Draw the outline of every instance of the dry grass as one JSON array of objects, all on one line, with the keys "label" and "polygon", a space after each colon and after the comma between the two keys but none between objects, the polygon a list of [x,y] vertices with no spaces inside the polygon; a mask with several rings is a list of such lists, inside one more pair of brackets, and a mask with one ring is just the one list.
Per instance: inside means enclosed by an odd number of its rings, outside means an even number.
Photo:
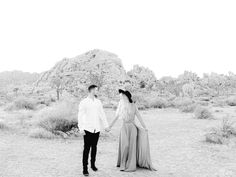
[{"label": "dry grass", "polygon": [[25,97],[19,97],[17,98],[5,108],[7,109],[5,110],[9,111],[20,110],[20,109],[35,110],[36,108],[36,101],[33,99]]},{"label": "dry grass", "polygon": [[196,104],[190,104],[188,105],[184,105],[179,107],[179,108],[181,112],[190,113],[194,112],[197,106]]},{"label": "dry grass", "polygon": [[173,100],[172,101],[172,106],[176,108],[184,107],[185,106],[192,105],[194,103],[192,99],[185,97],[177,97]]},{"label": "dry grass", "polygon": [[194,112],[194,115],[196,119],[212,119],[213,117],[212,113],[209,111],[207,107],[199,106],[197,106]]},{"label": "dry grass", "polygon": [[236,106],[236,97],[234,96],[232,96],[226,99],[226,103],[230,106]]},{"label": "dry grass", "polygon": [[[154,166],[159,170],[156,172],[151,172],[147,170],[139,169],[135,172],[131,173],[120,172],[116,167],[118,143],[118,138],[122,121],[120,120],[116,123],[111,132],[111,135],[104,132],[98,144],[97,165],[100,170],[96,173],[89,169],[90,175],[98,177],[128,177],[132,176],[139,177],[209,177],[224,176],[222,171],[232,177],[236,176],[235,166],[236,160],[235,146],[220,145],[205,143],[203,142],[206,128],[214,127],[221,121],[222,117],[222,113],[218,113],[214,112],[214,116],[221,118],[221,119],[209,120],[201,121],[197,119],[191,119],[192,115],[179,112],[177,109],[171,109],[155,109],[140,111],[149,130],[149,139],[151,151],[151,156]],[[69,139],[65,140],[57,139],[48,141],[44,139],[36,138],[30,138],[18,135],[4,134],[0,132],[0,136],[1,140],[0,145],[0,175],[6,177],[11,177],[15,176],[20,177],[50,176],[67,177],[82,176],[82,161],[83,141],[81,137],[74,139]],[[115,112],[111,110],[106,110],[109,123],[114,117]],[[232,107],[224,108],[224,113],[229,112],[236,114]]]},{"label": "dry grass", "polygon": [[166,108],[170,106],[170,104],[168,100],[166,98],[158,96],[156,93],[145,94],[141,93],[136,93],[138,94],[134,94],[133,98],[136,103],[138,106],[138,108],[144,110],[142,109],[155,108]]},{"label": "dry grass", "polygon": [[226,118],[223,118],[222,122],[219,126],[212,128],[211,128],[210,132],[206,134],[206,142],[212,143],[221,144],[227,143],[229,139],[233,136],[236,136],[236,127],[234,126],[235,122],[231,121],[230,120],[228,117],[224,117]]},{"label": "dry grass", "polygon": [[48,139],[52,139],[59,138],[51,132],[46,130],[42,128],[36,128],[32,129],[29,133],[29,137],[33,138]]},{"label": "dry grass", "polygon": [[0,130],[9,130],[9,128],[4,122],[0,122]]}]

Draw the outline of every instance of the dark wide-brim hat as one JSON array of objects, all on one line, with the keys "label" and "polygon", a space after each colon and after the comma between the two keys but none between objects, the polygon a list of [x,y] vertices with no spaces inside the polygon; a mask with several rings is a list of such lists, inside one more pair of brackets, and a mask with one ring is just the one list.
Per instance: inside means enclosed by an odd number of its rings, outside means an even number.
[{"label": "dark wide-brim hat", "polygon": [[130,103],[134,102],[132,100],[132,95],[129,91],[125,90],[119,89],[118,92],[123,94],[126,95]]}]

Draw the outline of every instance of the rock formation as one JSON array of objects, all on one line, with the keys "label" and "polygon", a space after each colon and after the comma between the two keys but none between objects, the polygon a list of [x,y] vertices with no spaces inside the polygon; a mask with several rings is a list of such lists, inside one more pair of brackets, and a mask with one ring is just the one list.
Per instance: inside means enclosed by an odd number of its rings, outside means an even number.
[{"label": "rock formation", "polygon": [[42,73],[40,77],[35,84],[36,88],[42,86],[46,86],[54,84],[58,89],[65,90],[73,95],[77,96],[86,89],[89,84],[96,84],[106,91],[108,97],[114,94],[113,90],[118,88],[127,78],[127,76],[121,61],[118,56],[112,53],[106,51],[95,49],[73,58],[65,58],[57,63],[53,68],[46,72]]}]

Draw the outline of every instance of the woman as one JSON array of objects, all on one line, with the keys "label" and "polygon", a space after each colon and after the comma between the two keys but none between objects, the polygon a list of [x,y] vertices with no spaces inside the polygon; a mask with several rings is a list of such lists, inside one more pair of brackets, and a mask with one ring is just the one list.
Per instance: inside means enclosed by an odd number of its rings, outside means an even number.
[{"label": "woman", "polygon": [[[117,109],[115,118],[109,127],[111,129],[117,120],[119,118],[123,120],[123,124],[120,132],[118,156],[117,167],[120,167],[120,171],[135,171],[137,166],[150,169],[151,170],[156,170],[152,165],[150,155],[150,151],[148,138],[147,129],[138,110],[136,106],[133,102],[131,92],[119,89],[120,97],[120,101]],[[135,116],[137,117],[141,124],[143,128],[138,127],[135,123]]]}]

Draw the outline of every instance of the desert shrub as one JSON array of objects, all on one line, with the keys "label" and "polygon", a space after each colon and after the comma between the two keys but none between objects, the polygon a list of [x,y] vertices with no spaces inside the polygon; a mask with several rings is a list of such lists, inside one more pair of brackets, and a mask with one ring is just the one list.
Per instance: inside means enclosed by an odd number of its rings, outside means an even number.
[{"label": "desert shrub", "polygon": [[205,101],[196,101],[197,104],[204,106],[208,106],[209,104],[209,102]]},{"label": "desert shrub", "polygon": [[169,105],[168,101],[164,98],[160,97],[152,97],[154,98],[149,98],[148,103],[149,101],[148,106],[151,108],[165,108],[169,106]]},{"label": "desert shrub", "polygon": [[194,112],[194,111],[197,106],[196,104],[191,104],[187,105],[184,105],[179,107],[179,110],[182,112],[190,113]]},{"label": "desert shrub", "polygon": [[225,99],[220,97],[216,97],[218,98],[214,98],[212,101],[213,105],[215,106],[222,107],[227,105],[227,103]]},{"label": "desert shrub", "polygon": [[33,99],[25,97],[17,97],[19,98],[15,98],[17,99],[12,102],[14,103],[12,103],[5,109],[10,111],[13,110],[26,109],[30,110],[34,110],[36,107],[36,101]]},{"label": "desert shrub", "polygon": [[41,105],[45,105],[48,106],[52,103],[56,101],[54,98],[50,97],[39,97],[37,100],[37,104]]},{"label": "desert shrub", "polygon": [[159,96],[155,93],[149,93],[151,94],[145,93],[138,93],[133,96],[133,99],[137,105],[139,109],[156,108],[165,108],[170,106],[170,105],[167,99],[164,98]]},{"label": "desert shrub", "polygon": [[48,139],[52,139],[57,138],[57,136],[53,134],[53,133],[42,128],[34,128],[36,129],[32,129],[29,133],[29,137],[36,138]]},{"label": "desert shrub", "polygon": [[0,130],[9,130],[9,128],[5,123],[1,122],[0,123]]},{"label": "desert shrub", "polygon": [[223,118],[223,120],[220,126],[216,127],[211,129],[210,132],[205,135],[206,141],[207,142],[211,143],[222,144],[226,142],[232,136],[236,136],[236,128],[232,125],[234,125],[234,122],[232,122],[226,117],[227,118]]},{"label": "desert shrub", "polygon": [[209,119],[213,118],[213,116],[211,112],[209,111],[207,107],[199,106],[197,106],[194,112],[195,118],[200,119]]},{"label": "desert shrub", "polygon": [[54,133],[55,131],[59,131],[66,132],[77,126],[77,107],[75,104],[67,102],[58,102],[58,103],[54,105],[51,107],[47,107],[39,111],[39,112],[36,116],[38,120],[37,125],[42,128],[46,129],[46,130],[51,132]]},{"label": "desert shrub", "polygon": [[232,106],[236,106],[236,97],[234,96],[232,96],[226,99],[226,101],[227,105]]},{"label": "desert shrub", "polygon": [[172,102],[172,106],[176,108],[184,107],[190,105],[192,105],[194,103],[192,99],[185,97],[176,97]]}]

